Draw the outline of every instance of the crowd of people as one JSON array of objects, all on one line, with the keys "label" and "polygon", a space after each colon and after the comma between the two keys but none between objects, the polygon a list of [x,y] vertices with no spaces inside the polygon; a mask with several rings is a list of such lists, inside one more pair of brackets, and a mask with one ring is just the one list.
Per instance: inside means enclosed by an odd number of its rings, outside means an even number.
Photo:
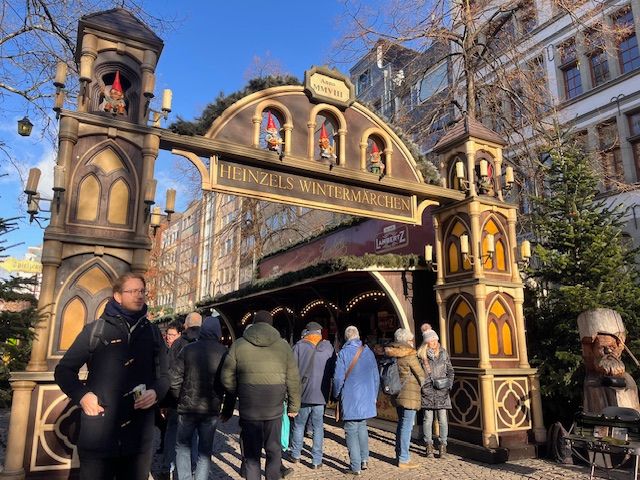
[{"label": "crowd of people", "polygon": [[[265,479],[274,480],[288,476],[294,471],[283,462],[300,462],[306,430],[311,432],[311,469],[323,468],[324,417],[326,404],[333,398],[343,426],[350,464],[345,474],[359,475],[368,468],[369,456],[368,420],[378,415],[376,406],[380,385],[379,365],[372,350],[362,342],[356,326],[346,327],[343,346],[336,352],[333,345],[322,337],[322,325],[312,321],[307,324],[300,339],[292,348],[273,326],[273,316],[266,310],[255,311],[252,322],[228,349],[220,343],[222,332],[219,318],[190,313],[183,324],[169,324],[164,335],[147,319],[146,284],[142,275],[129,272],[116,280],[112,296],[99,319],[85,326],[55,369],[55,379],[62,390],[80,409],[80,426],[77,444],[81,480],[148,480],[153,452],[154,424],[162,430],[162,477],[180,480],[208,479],[216,425],[232,417],[237,402],[240,429],[241,477],[251,480],[261,479],[261,453],[266,453]],[[449,357],[430,325],[422,325],[423,342],[416,351],[412,332],[401,327],[394,333],[394,341],[385,347],[385,355],[396,363],[400,386],[393,399],[397,409],[396,460],[400,470],[419,467],[410,457],[409,446],[417,412],[424,409],[423,430],[427,456],[434,456],[433,419],[438,421],[439,458],[447,455],[447,410],[452,407],[449,395],[454,374]],[[81,380],[80,369],[87,365],[87,380]]]}]

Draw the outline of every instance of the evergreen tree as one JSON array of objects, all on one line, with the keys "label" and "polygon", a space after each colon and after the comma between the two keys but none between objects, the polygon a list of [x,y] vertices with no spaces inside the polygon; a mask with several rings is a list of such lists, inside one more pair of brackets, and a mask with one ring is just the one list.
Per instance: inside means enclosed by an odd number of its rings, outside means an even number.
[{"label": "evergreen tree", "polygon": [[[0,407],[7,407],[11,400],[11,389],[9,383],[10,371],[24,370],[29,359],[31,347],[31,341],[34,335],[33,328],[40,319],[37,309],[37,300],[30,290],[36,282],[35,278],[10,277],[9,279],[0,279]],[[0,238],[14,228],[13,219],[0,219]],[[6,248],[0,239],[0,258],[6,257]]]},{"label": "evergreen tree", "polygon": [[636,251],[630,248],[622,236],[625,210],[622,206],[608,207],[605,202],[597,198],[599,180],[589,155],[581,144],[566,134],[559,134],[549,149],[549,160],[546,166],[544,195],[534,199],[532,227],[535,237],[534,260],[528,272],[531,278],[527,314],[531,362],[539,368],[546,424],[560,420],[567,425],[581,405],[584,374],[576,317],[585,310],[598,307],[612,308],[620,313],[628,331],[628,341],[636,338],[639,331],[638,311],[640,291],[635,263]]}]

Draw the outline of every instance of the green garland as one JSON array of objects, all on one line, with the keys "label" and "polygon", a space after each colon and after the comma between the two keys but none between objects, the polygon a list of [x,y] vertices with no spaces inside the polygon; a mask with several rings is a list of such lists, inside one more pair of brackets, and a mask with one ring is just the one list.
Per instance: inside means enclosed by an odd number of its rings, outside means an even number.
[{"label": "green garland", "polygon": [[285,273],[279,276],[263,279],[233,292],[213,298],[207,297],[196,304],[197,308],[208,307],[212,303],[224,302],[232,299],[239,298],[262,291],[277,288],[285,287],[307,279],[343,271],[370,269],[374,267],[385,269],[410,269],[424,265],[423,259],[415,254],[406,255],[388,254],[380,255],[366,254],[362,256],[344,256],[314,264],[297,271]]}]

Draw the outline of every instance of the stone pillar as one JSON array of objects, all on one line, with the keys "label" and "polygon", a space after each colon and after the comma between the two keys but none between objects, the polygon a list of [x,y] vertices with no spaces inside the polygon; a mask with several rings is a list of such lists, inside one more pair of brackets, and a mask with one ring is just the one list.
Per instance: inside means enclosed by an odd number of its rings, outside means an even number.
[{"label": "stone pillar", "polygon": [[547,434],[543,419],[542,402],[541,398],[539,376],[536,374],[530,374],[529,376],[531,403],[531,407],[534,435],[535,441],[539,443],[546,443],[546,434]]},{"label": "stone pillar", "polygon": [[11,384],[13,392],[12,404],[5,457],[4,469],[0,474],[0,479],[10,479],[21,480],[25,478],[25,472],[23,465],[26,443],[26,436],[28,424],[32,393],[37,383],[30,381],[13,381]]},{"label": "stone pillar", "polygon": [[528,361],[528,352],[526,342],[526,331],[523,308],[524,297],[522,288],[520,288],[515,290],[514,295],[515,313],[515,324],[517,331],[518,352],[519,358],[518,366],[521,368],[530,368],[530,365]]},{"label": "stone pillar", "polygon": [[496,429],[495,418],[495,401],[493,389],[493,375],[479,375],[482,404],[482,443],[485,448],[495,448],[499,446]]},{"label": "stone pillar", "polygon": [[[159,135],[148,134],[144,137],[142,150],[143,158],[143,168],[138,195],[139,200],[138,221],[136,228],[136,236],[138,241],[148,241],[148,229],[149,219],[145,212],[152,207],[144,204],[144,198],[148,181],[153,179],[155,163],[159,149]],[[156,190],[156,198],[158,193]]]},{"label": "stone pillar", "polygon": [[467,162],[467,180],[469,183],[469,196],[477,196],[477,192],[475,182],[475,159],[476,149],[474,141],[465,141],[465,150]]},{"label": "stone pillar", "polygon": [[477,318],[478,347],[479,361],[478,367],[481,369],[489,369],[491,366],[489,358],[488,344],[489,346],[488,337],[487,317],[485,304],[486,298],[486,285],[480,284],[474,288],[474,295]]},{"label": "stone pillar", "polygon": [[72,158],[75,144],[78,142],[78,133],[79,121],[73,118],[65,116],[60,120],[59,135],[59,147],[57,159],[57,165],[62,166],[65,172],[65,192],[61,194],[61,200],[58,207],[54,201],[51,207],[51,219],[46,231],[49,233],[64,231],[64,219],[69,206],[68,203],[73,194],[69,190],[72,166],[74,163]]},{"label": "stone pillar", "polygon": [[32,346],[30,361],[26,368],[27,371],[48,371],[46,359],[49,334],[55,318],[55,308],[54,297],[56,289],[56,284],[57,270],[61,263],[62,251],[62,243],[58,241],[46,240],[43,245],[42,258],[41,262],[43,266],[41,288],[38,303],[38,310],[42,312],[43,318],[35,327],[35,337],[33,341]]}]

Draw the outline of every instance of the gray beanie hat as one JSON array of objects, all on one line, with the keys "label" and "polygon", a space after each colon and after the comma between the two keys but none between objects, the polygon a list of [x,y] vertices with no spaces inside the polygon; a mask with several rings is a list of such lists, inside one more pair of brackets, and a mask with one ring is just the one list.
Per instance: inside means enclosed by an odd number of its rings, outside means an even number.
[{"label": "gray beanie hat", "polygon": [[423,342],[427,342],[434,339],[439,341],[439,337],[438,335],[434,330],[430,329],[423,332]]}]

